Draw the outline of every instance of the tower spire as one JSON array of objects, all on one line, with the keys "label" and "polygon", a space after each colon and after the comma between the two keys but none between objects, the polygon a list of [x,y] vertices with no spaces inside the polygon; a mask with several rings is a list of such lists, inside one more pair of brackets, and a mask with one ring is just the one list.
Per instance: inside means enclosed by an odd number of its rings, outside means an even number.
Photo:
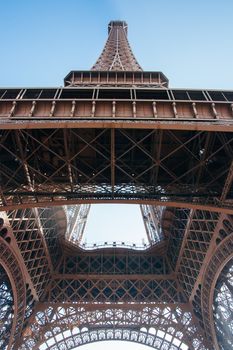
[{"label": "tower spire", "polygon": [[105,71],[143,71],[136,59],[130,47],[127,37],[127,31],[128,27],[126,21],[111,21],[108,26],[108,38],[104,48],[96,63],[92,68],[92,70]]}]

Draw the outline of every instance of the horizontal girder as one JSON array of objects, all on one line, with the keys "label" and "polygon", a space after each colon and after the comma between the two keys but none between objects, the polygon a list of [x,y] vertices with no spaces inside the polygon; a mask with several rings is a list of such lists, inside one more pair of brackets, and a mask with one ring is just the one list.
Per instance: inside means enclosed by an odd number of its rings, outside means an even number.
[{"label": "horizontal girder", "polygon": [[[48,89],[44,88],[18,89],[0,89],[0,128],[42,128],[53,127],[53,122],[61,123],[60,128],[75,127],[75,120],[78,127],[88,126],[101,120],[107,123],[117,120],[120,124],[127,120],[125,128],[129,127],[129,121],[133,123],[134,127],[177,129],[221,130],[232,131],[233,117],[233,91],[184,90],[149,88],[102,88],[98,87],[92,88],[68,88]],[[135,127],[136,121],[141,124]],[[39,126],[34,122],[39,120]]]},{"label": "horizontal girder", "polygon": [[49,302],[77,302],[81,303],[92,302],[102,303],[135,302],[142,302],[146,301],[147,303],[162,302],[183,302],[186,300],[179,291],[178,284],[174,278],[169,279],[166,275],[162,280],[160,275],[158,280],[155,276],[151,275],[150,278],[144,278],[144,275],[139,275],[132,277],[128,275],[118,278],[118,276],[104,276],[99,275],[95,276],[82,276],[78,275],[76,280],[73,275],[69,276],[69,279],[62,275],[60,276],[55,276],[51,284],[49,294]]},{"label": "horizontal girder", "polygon": [[78,275],[93,274],[98,275],[102,274],[109,275],[133,275],[138,274],[149,275],[153,274],[160,275],[167,274],[171,271],[165,257],[156,255],[154,252],[150,253],[146,253],[145,251],[137,252],[126,249],[123,253],[121,249],[114,248],[116,249],[109,251],[103,248],[101,252],[97,251],[93,252],[88,251],[84,253],[80,253],[76,248],[75,255],[71,256],[72,255],[65,256],[63,261],[59,268],[59,273],[65,274]]},{"label": "horizontal girder", "polygon": [[[185,203],[190,207],[194,205],[203,205],[229,209],[232,196],[232,189],[229,183],[229,172],[232,172],[232,153],[233,137],[231,133],[195,131],[171,131],[136,129],[72,129],[8,130],[2,131],[0,149],[1,153],[0,158],[1,191],[2,209],[11,208],[16,205],[36,206],[56,205],[57,203],[70,204],[69,201],[78,202],[102,200],[144,202],[151,201],[177,203]],[[221,201],[223,189],[225,202]]]},{"label": "horizontal girder", "polygon": [[148,83],[150,86],[150,88],[156,87],[157,88],[163,88],[168,86],[168,80],[162,72],[134,71],[110,71],[71,71],[64,79],[64,85],[71,87],[86,87],[98,89],[100,86],[113,88],[112,84],[114,84],[114,87],[118,86],[121,87],[129,87],[130,89],[134,89],[134,87],[148,87]]}]

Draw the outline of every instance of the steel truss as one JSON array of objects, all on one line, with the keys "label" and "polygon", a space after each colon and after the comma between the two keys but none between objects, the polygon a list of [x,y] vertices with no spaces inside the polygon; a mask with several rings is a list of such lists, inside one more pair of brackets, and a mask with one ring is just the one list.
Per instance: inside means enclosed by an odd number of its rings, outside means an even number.
[{"label": "steel truss", "polygon": [[[226,266],[227,271],[231,271],[231,265],[233,254],[232,255],[233,239],[233,225],[232,218],[224,218],[214,247],[215,249],[214,253],[209,260],[209,262],[205,269],[203,281],[204,281],[201,291],[197,300],[201,305],[202,315],[199,311],[200,324],[204,324],[206,335],[212,342],[217,349],[226,349],[225,344],[232,339],[229,338],[225,339],[221,337],[217,341],[214,325],[215,323],[218,330],[218,338],[219,336],[219,329],[221,321],[217,321],[221,314],[215,312],[215,321],[214,320],[213,307],[216,307],[217,298],[224,298],[225,293],[219,294],[218,288],[221,283],[221,280],[225,281],[225,274],[223,268]],[[227,277],[230,278],[230,273]],[[231,312],[230,309],[226,312]],[[223,271],[221,276],[222,269]]]},{"label": "steel truss", "polygon": [[5,226],[3,218],[1,218],[1,222],[4,226],[0,230],[0,263],[1,277],[0,296],[1,312],[0,310],[1,317],[0,332],[1,336],[0,343],[2,349],[10,349],[13,343],[20,337],[26,316],[27,304],[29,307],[30,301],[27,297],[26,292],[25,279],[19,262],[12,246],[10,234],[7,226]]},{"label": "steel truss", "polygon": [[66,213],[67,219],[67,224],[68,226],[66,232],[66,236],[67,240],[68,240],[79,245],[80,245],[82,240],[86,223],[90,208],[90,204],[82,204],[84,205],[69,206],[65,206],[64,208]]},{"label": "steel truss", "polygon": [[108,305],[102,306],[95,305],[71,306],[65,304],[60,306],[53,305],[49,306],[41,304],[33,322],[28,327],[25,331],[24,344],[20,349],[34,349],[35,345],[42,349],[57,349],[61,347],[64,349],[72,349],[76,346],[100,340],[125,340],[139,342],[146,344],[157,349],[205,349],[203,339],[193,321],[192,313],[188,305],[174,304],[152,306],[127,304],[119,306]]},{"label": "steel truss", "polygon": [[227,265],[223,269],[215,287],[214,298],[214,320],[215,322],[217,339],[221,349],[233,346],[233,331],[232,316],[233,308],[232,310],[233,302],[233,259],[231,259]]},{"label": "steel truss", "polygon": [[[213,245],[224,250],[222,261],[229,260],[233,228],[231,217],[223,214],[219,215],[208,211],[166,210],[163,217],[162,226],[165,240],[168,240],[167,249],[177,251],[175,259],[167,260],[163,258],[170,255],[156,255],[156,249],[146,253],[129,251],[127,261],[121,252],[109,250],[98,250],[91,252],[85,252],[78,247],[70,247],[68,242],[64,245],[65,232],[59,224],[59,219],[64,218],[62,214],[63,209],[46,208],[40,211],[38,218],[43,224],[44,231],[37,236],[43,242],[46,235],[48,245],[53,236],[61,237],[57,242],[57,249],[62,245],[66,247],[62,256],[57,263],[55,267],[47,261],[48,266],[54,270],[52,280],[48,277],[46,291],[39,299],[45,302],[40,302],[28,309],[24,324],[25,342],[30,345],[21,344],[23,350],[25,345],[30,349],[33,343],[40,344],[37,338],[38,330],[29,329],[32,322],[38,325],[38,321],[34,321],[36,317],[41,317],[41,328],[43,322],[50,324],[51,319],[42,317],[42,310],[58,309],[63,317],[66,330],[60,328],[64,322],[56,319],[55,333],[52,337],[58,332],[64,335],[56,337],[56,346],[51,339],[47,345],[44,337],[42,343],[54,349],[59,345],[69,349],[72,344],[108,339],[127,339],[131,341],[141,341],[153,347],[159,346],[166,349],[168,339],[173,339],[175,343],[170,343],[169,349],[177,348],[184,349],[186,345],[191,349],[206,349],[210,346],[205,341],[191,346],[188,339],[167,336],[163,328],[160,333],[152,334],[149,330],[136,329],[129,320],[128,325],[103,328],[104,322],[98,329],[88,321],[82,328],[88,325],[88,329],[77,333],[67,334],[68,329],[74,329],[65,320],[67,316],[63,310],[67,308],[81,317],[81,310],[87,317],[87,313],[92,304],[94,309],[109,309],[108,305],[112,304],[113,310],[121,308],[116,303],[120,301],[124,305],[125,315],[131,309],[140,309],[144,307],[151,311],[157,305],[155,310],[162,312],[166,307],[184,309],[190,313],[190,322],[195,322],[195,332],[199,332],[200,340],[201,329],[195,320],[198,319],[201,327],[205,324],[207,342],[212,341],[213,330],[207,328],[213,323],[206,319],[205,306],[201,304],[201,295],[199,291],[200,281],[204,281],[202,292],[206,289],[205,283],[209,282],[208,271],[204,272],[204,267],[212,256]],[[34,209],[25,211],[23,216],[22,211],[9,213],[10,221],[15,230],[18,247],[23,254],[22,242],[26,232],[35,232],[35,220],[30,222]],[[33,278],[43,276],[43,270],[35,269],[34,276],[27,267],[33,285],[36,291],[38,286]],[[20,236],[19,221],[28,223]],[[58,223],[55,231],[51,223],[51,219]],[[203,300],[208,300],[208,307],[212,308],[208,294]],[[175,236],[182,237],[182,243],[174,240]],[[169,283],[169,275],[173,280],[174,288]],[[72,315],[72,322],[80,324]],[[127,277],[127,284],[131,283],[130,288],[125,285]],[[218,259],[218,249],[214,259]],[[150,284],[153,275],[153,288]],[[220,266],[214,262],[215,269]],[[170,224],[172,231],[167,230]],[[30,304],[31,297],[26,302]],[[68,340],[62,340],[66,335]],[[211,269],[212,263],[207,265]],[[11,237],[9,229],[8,237]],[[161,253],[161,247],[157,250]],[[195,258],[196,264],[192,264]],[[16,342],[16,348],[20,345]]]},{"label": "steel truss", "polygon": [[[84,201],[132,201],[136,203],[142,201],[150,203],[154,201],[176,205],[203,207],[209,208],[215,206],[216,210],[227,209],[231,212],[231,203],[232,189],[228,184],[232,174],[232,152],[233,138],[231,133],[211,132],[139,130],[107,129],[73,129],[67,130],[53,129],[2,131],[0,176],[2,180],[1,193],[2,209],[13,208],[82,203]],[[12,144],[18,146],[12,149]]]},{"label": "steel truss", "polygon": [[0,266],[0,317],[2,325],[1,329],[0,330],[0,347],[4,350],[7,348],[8,341],[11,334],[12,325],[14,313],[13,291],[12,290],[10,281],[3,267],[4,266]]},{"label": "steel truss", "polygon": [[[227,345],[232,345],[231,324],[225,325],[223,320],[230,320],[232,294],[233,222],[232,218],[233,172],[233,91],[169,89],[167,78],[160,72],[143,72],[130,49],[127,39],[127,24],[121,21],[112,21],[109,25],[109,36],[104,50],[91,71],[72,71],[65,77],[65,88],[0,89],[0,124],[1,128],[0,157],[0,300],[1,305],[0,346],[6,350],[73,349],[79,345],[102,340],[124,340],[137,342],[162,350],[228,350]],[[97,202],[141,203],[150,246],[138,250],[128,246],[95,247],[91,252],[79,246],[90,204]],[[77,205],[86,205],[81,222],[76,218],[82,210]]]},{"label": "steel truss", "polygon": [[126,22],[118,21],[111,21],[108,26],[108,38],[105,46],[102,53],[96,63],[92,68],[93,71],[98,70],[105,71],[122,71],[127,70],[138,71],[142,70],[132,52],[129,46],[129,43],[127,39],[127,31],[128,27]]}]

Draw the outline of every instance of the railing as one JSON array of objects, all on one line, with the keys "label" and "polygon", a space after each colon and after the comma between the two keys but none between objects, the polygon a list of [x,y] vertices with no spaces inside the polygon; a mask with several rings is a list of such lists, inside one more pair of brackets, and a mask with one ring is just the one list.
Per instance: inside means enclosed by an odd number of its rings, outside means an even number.
[{"label": "railing", "polygon": [[85,100],[89,101],[96,100],[120,100],[133,101],[137,100],[146,101],[146,100],[153,101],[188,102],[195,102],[197,103],[208,102],[221,104],[226,103],[233,103],[233,91],[227,90],[208,90],[186,89],[169,89],[149,87],[147,88],[130,88],[126,87],[118,88],[101,87],[95,88],[88,87],[58,88],[39,88],[0,88],[0,101],[13,101],[11,100],[19,101],[36,101],[40,100],[44,101],[67,100]]},{"label": "railing", "polygon": [[130,242],[118,241],[109,241],[111,242],[105,241],[101,242],[89,243],[82,243],[78,244],[74,241],[70,240],[71,241],[67,241],[74,246],[78,247],[85,250],[91,250],[107,248],[123,248],[137,250],[145,250],[153,246],[159,242],[155,241],[157,242],[151,242],[151,244],[148,243],[140,244]]}]

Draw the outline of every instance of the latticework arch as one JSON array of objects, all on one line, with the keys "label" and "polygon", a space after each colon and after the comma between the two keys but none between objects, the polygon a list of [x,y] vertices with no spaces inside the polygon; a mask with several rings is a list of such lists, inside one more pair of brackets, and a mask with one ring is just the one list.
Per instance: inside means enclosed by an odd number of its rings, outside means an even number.
[{"label": "latticework arch", "polygon": [[157,331],[161,336],[141,331],[124,328],[119,328],[111,329],[102,328],[84,331],[74,333],[65,339],[63,335],[56,335],[58,339],[60,337],[64,339],[59,340],[56,344],[49,347],[45,346],[46,347],[41,346],[40,349],[57,350],[57,349],[70,350],[76,349],[76,347],[96,342],[105,341],[126,341],[146,345],[153,348],[157,350],[184,350],[188,349],[188,346],[177,338],[172,338],[172,336],[166,335],[166,338],[162,336],[165,334],[161,331]]},{"label": "latticework arch", "polygon": [[219,276],[224,267],[231,260],[233,256],[233,234],[229,235],[219,245],[213,255],[206,269],[203,281],[202,296],[202,311],[203,319],[205,327],[205,332],[207,337],[214,345],[218,350],[219,348],[218,341],[217,341],[214,324],[213,311],[214,297],[215,287]]},{"label": "latticework arch", "polygon": [[80,307],[70,306],[59,307],[51,306],[44,308],[41,304],[41,310],[38,312],[25,330],[24,335],[23,343],[20,349],[47,349],[51,347],[51,350],[57,349],[63,344],[61,348],[70,349],[74,346],[83,345],[84,343],[102,340],[125,340],[141,342],[140,339],[147,345],[160,349],[206,349],[204,342],[196,325],[190,309],[183,305],[175,306],[171,304],[170,306],[163,305],[143,307],[124,305],[124,307],[117,306],[113,307],[84,306]]},{"label": "latticework arch", "polygon": [[216,336],[220,350],[224,350],[233,347],[233,322],[232,318],[233,312],[233,258],[231,258],[222,270],[216,283],[214,292],[213,311],[213,315],[215,327]]},{"label": "latticework arch", "polygon": [[[24,322],[25,313],[26,309],[26,288],[24,282],[24,278],[18,261],[11,247],[4,238],[0,237],[0,267],[3,272],[1,278],[4,278],[1,282],[2,284],[8,286],[7,300],[1,297],[1,308],[6,308],[7,304],[4,303],[10,303],[10,307],[8,307],[8,312],[4,314],[4,319],[0,319],[3,323],[2,334],[1,345],[3,349],[10,349],[14,342],[20,337],[22,329]],[[12,315],[12,317],[8,315],[9,311]],[[4,324],[5,321],[8,325]],[[9,318],[12,320],[9,322]],[[6,338],[4,342],[5,336]]]}]

